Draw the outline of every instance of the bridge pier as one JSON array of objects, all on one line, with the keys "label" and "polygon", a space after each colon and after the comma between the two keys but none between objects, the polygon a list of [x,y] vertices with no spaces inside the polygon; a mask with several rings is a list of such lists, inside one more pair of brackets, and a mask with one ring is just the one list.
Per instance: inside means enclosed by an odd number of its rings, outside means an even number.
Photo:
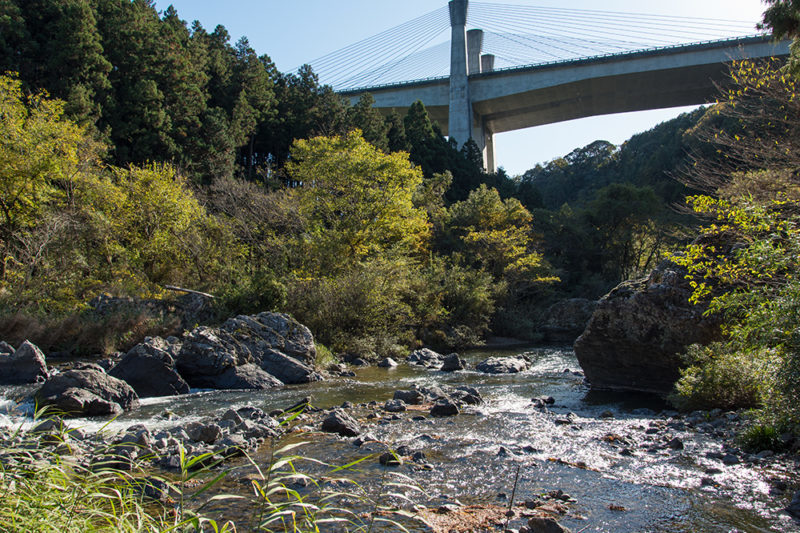
[{"label": "bridge pier", "polygon": [[468,0],[450,0],[449,7],[452,36],[451,37],[451,55],[449,101],[448,134],[451,139],[456,139],[460,148],[472,135],[472,109],[469,91],[467,50],[466,27]]}]

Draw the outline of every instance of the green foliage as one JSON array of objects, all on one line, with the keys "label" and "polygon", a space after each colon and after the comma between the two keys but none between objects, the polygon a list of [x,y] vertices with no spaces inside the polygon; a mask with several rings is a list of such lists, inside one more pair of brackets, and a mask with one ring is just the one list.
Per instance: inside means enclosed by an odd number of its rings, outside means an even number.
[{"label": "green foliage", "polygon": [[780,434],[776,426],[766,423],[755,423],[746,428],[738,438],[743,448],[750,453],[757,453],[764,450],[779,451],[784,447]]},{"label": "green foliage", "polygon": [[687,367],[681,371],[681,377],[675,385],[675,391],[670,397],[670,401],[677,407],[683,410],[706,409],[718,408],[725,409],[752,408],[762,405],[766,392],[766,385],[770,368],[774,361],[774,355],[768,352],[759,353],[736,351],[731,350],[722,343],[716,343],[709,346],[692,345],[688,350],[686,357]]},{"label": "green foliage", "polygon": [[308,223],[304,244],[307,272],[334,272],[341,266],[393,250],[403,255],[423,253],[426,248],[429,231],[424,211],[414,206],[412,201],[414,192],[422,181],[422,174],[410,164],[405,153],[384,154],[364,140],[358,130],[341,137],[322,137],[296,141],[293,153],[294,159],[288,166],[291,178],[302,185],[296,189],[301,214]]}]

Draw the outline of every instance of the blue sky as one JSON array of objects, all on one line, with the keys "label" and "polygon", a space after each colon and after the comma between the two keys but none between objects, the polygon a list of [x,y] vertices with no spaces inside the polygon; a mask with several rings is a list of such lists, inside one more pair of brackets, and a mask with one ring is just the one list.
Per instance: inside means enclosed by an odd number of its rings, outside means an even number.
[{"label": "blue sky", "polygon": [[[260,54],[268,54],[280,70],[286,71],[334,51],[446,5],[446,0],[290,0],[156,0],[158,10],[174,5],[182,19],[189,21],[198,20],[210,31],[218,24],[224,24],[235,42],[240,36],[247,36],[252,47]],[[513,176],[538,164],[564,155],[599,138],[617,144],[636,134],[692,108],[669,109],[595,117],[501,134],[496,137],[497,162]],[[601,3],[589,0],[481,0],[485,3],[496,3],[667,15],[758,22],[765,6],[758,0],[607,0]]]}]

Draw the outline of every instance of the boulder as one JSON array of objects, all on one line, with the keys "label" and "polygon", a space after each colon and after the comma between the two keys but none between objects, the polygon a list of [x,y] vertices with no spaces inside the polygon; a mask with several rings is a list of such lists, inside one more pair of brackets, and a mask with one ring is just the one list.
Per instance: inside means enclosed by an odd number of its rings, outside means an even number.
[{"label": "boulder", "polygon": [[170,347],[168,343],[159,337],[147,337],[144,342],[135,346],[113,367],[109,370],[108,374],[124,381],[131,385],[139,397],[157,397],[184,394],[189,393],[189,385],[178,373],[175,367],[175,361],[168,351]]},{"label": "boulder", "polygon": [[193,387],[212,387],[213,377],[221,375],[233,367],[254,362],[249,350],[243,346],[239,345],[233,337],[226,332],[203,326],[201,326],[185,334],[181,348],[176,361],[176,367],[181,376]]},{"label": "boulder", "polygon": [[541,328],[545,341],[555,343],[567,343],[572,344],[584,331],[598,304],[597,300],[590,300],[582,298],[572,298],[557,302],[549,307],[545,313],[546,319]]},{"label": "boulder", "polygon": [[36,393],[35,397],[40,405],[49,405],[69,416],[94,416],[116,414],[138,406],[138,398],[132,387],[123,381],[96,370],[70,370],[50,377]]},{"label": "boulder", "polygon": [[384,409],[388,412],[394,413],[403,412],[407,410],[406,404],[401,400],[397,399],[393,399],[387,401],[384,405]]},{"label": "boulder", "polygon": [[322,431],[330,433],[338,433],[340,436],[351,437],[357,436],[362,432],[358,422],[341,409],[334,409],[328,416],[324,418],[321,427]]},{"label": "boulder", "polygon": [[418,405],[424,403],[425,399],[425,395],[418,390],[414,389],[408,390],[401,390],[395,391],[393,395],[393,399],[401,401],[409,405]]},{"label": "boulder", "polygon": [[706,344],[719,338],[720,332],[718,318],[703,316],[705,306],[689,304],[688,299],[692,292],[685,269],[669,262],[663,262],[646,278],[623,282],[601,299],[585,331],[575,342],[575,353],[588,381],[593,389],[606,390],[637,391],[665,394],[670,392],[682,368],[681,354],[687,346],[695,343]]},{"label": "boulder", "polygon": [[407,358],[407,362],[410,363],[431,368],[437,368],[441,366],[444,358],[441,354],[427,348],[424,348],[413,351]]},{"label": "boulder", "polygon": [[459,410],[457,404],[453,400],[447,399],[441,399],[436,402],[432,407],[430,411],[430,416],[453,416],[459,414]]},{"label": "boulder", "polygon": [[267,312],[263,312],[253,316],[241,315],[226,321],[220,328],[234,336],[241,342],[250,346],[260,344],[267,348],[281,352],[307,365],[314,366],[316,359],[316,349],[313,336],[308,328],[287,314]]},{"label": "boulder", "polygon": [[788,507],[785,509],[788,513],[800,521],[800,491],[797,491]]},{"label": "boulder", "polygon": [[461,358],[458,353],[451,353],[444,358],[440,371],[448,372],[466,369],[466,361]]},{"label": "boulder", "polygon": [[393,368],[398,366],[398,364],[395,360],[390,357],[387,357],[383,359],[377,364],[378,367],[383,368]]},{"label": "boulder", "polygon": [[265,371],[257,365],[253,364],[245,364],[243,365],[227,367],[222,373],[214,375],[202,376],[194,376],[192,382],[192,386],[200,388],[219,389],[231,389],[258,390],[269,389],[284,386],[283,382]]},{"label": "boulder", "polygon": [[22,344],[17,351],[5,343],[0,348],[0,380],[0,385],[12,385],[30,383],[46,380],[47,376],[47,369],[44,355],[38,347],[26,340]]},{"label": "boulder", "polygon": [[503,374],[523,372],[529,368],[530,364],[527,360],[521,357],[491,357],[481,362],[476,366],[476,370],[484,373],[493,374]]},{"label": "boulder", "polygon": [[262,369],[286,384],[294,384],[307,383],[322,380],[322,376],[311,367],[298,360],[279,351],[267,348],[253,351],[255,359]]}]

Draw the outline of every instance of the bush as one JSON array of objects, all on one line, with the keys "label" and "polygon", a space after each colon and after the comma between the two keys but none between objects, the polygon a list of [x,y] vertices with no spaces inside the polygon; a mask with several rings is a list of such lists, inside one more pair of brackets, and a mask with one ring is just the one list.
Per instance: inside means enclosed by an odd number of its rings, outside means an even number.
[{"label": "bush", "polygon": [[778,429],[773,425],[766,423],[756,423],[751,425],[739,435],[739,440],[744,450],[752,453],[756,453],[765,450],[779,451],[783,446]]},{"label": "bush", "polygon": [[768,349],[761,352],[751,352],[731,351],[725,343],[714,343],[708,346],[692,345],[687,349],[686,359],[690,366],[681,371],[681,377],[675,385],[675,391],[668,399],[678,408],[684,410],[719,408],[724,409],[751,408],[759,407],[763,404],[769,385],[769,375],[766,370],[775,357]]},{"label": "bush", "polygon": [[238,279],[236,284],[230,284],[223,288],[214,302],[215,309],[219,318],[223,320],[231,316],[242,314],[254,314],[266,311],[277,311],[286,305],[287,288],[271,271],[259,271],[249,276],[243,275]]}]

